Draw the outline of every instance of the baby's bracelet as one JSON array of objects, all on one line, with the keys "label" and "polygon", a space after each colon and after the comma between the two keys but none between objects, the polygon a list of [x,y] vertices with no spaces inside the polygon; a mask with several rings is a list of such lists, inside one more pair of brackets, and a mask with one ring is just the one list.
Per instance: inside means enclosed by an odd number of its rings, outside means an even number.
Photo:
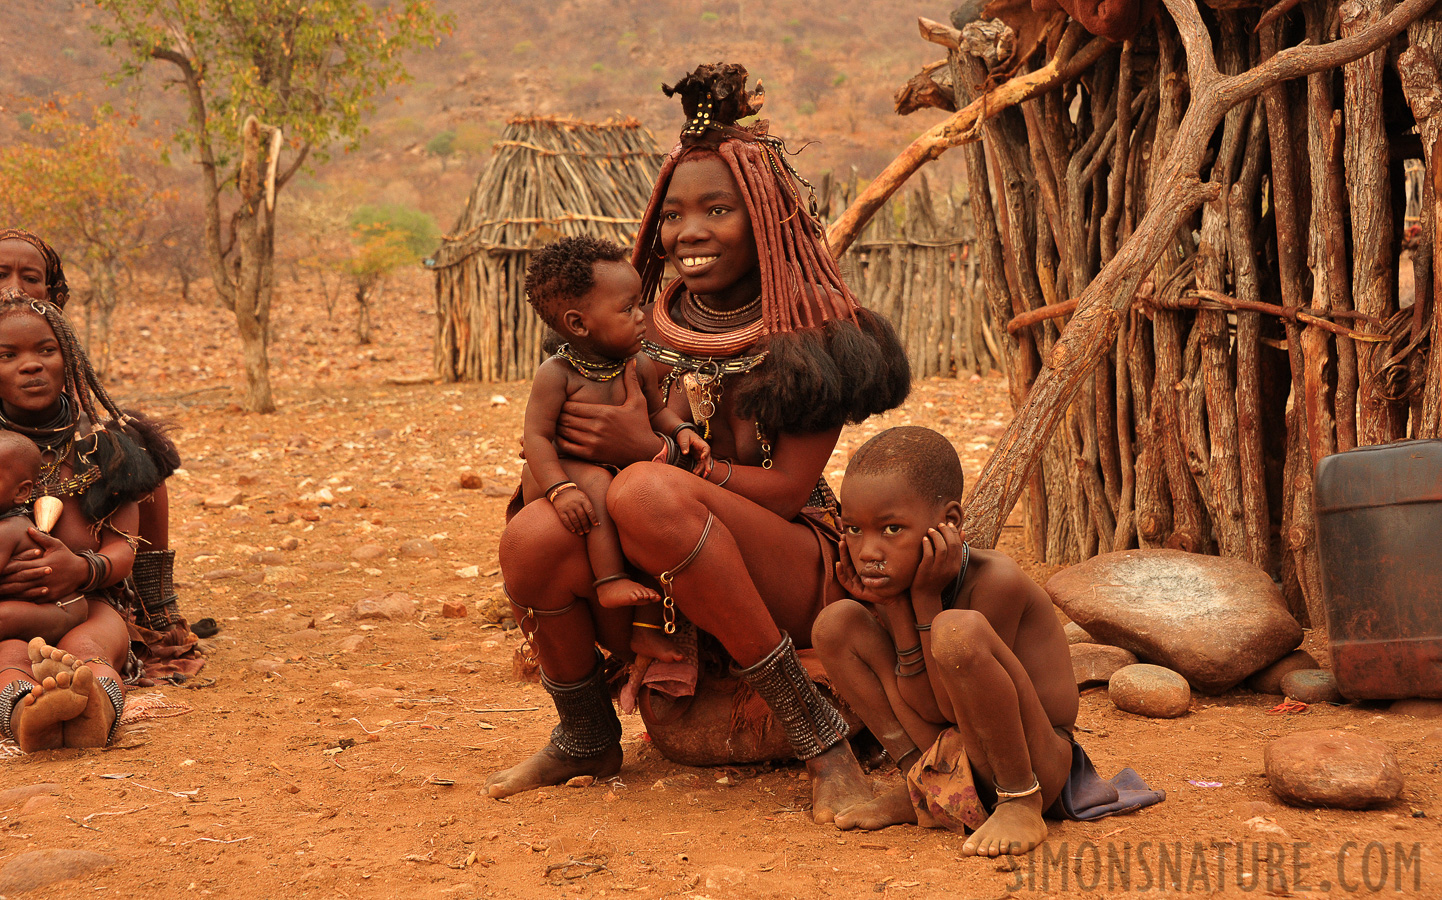
[{"label": "baby's bracelet", "polygon": [[734,471],[733,463],[728,459],[724,459],[717,460],[720,462],[724,462],[728,467],[726,475],[720,482],[716,483],[716,486],[723,487],[727,484]]},{"label": "baby's bracelet", "polygon": [[672,440],[678,439],[681,432],[688,429],[699,436],[700,432],[696,425],[692,423],[682,421],[671,433]]},{"label": "baby's bracelet", "polygon": [[578,488],[578,485],[573,482],[567,481],[554,486],[548,490],[546,495],[549,502],[554,503],[556,497],[560,494],[568,490]]}]

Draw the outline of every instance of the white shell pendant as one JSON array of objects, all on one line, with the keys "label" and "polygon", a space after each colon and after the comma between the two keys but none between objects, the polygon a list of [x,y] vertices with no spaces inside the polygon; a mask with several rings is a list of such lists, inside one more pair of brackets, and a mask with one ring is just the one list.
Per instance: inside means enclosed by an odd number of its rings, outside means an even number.
[{"label": "white shell pendant", "polygon": [[34,518],[37,529],[48,534],[60,517],[63,507],[63,502],[59,497],[51,496],[43,496],[36,499],[34,503]]}]

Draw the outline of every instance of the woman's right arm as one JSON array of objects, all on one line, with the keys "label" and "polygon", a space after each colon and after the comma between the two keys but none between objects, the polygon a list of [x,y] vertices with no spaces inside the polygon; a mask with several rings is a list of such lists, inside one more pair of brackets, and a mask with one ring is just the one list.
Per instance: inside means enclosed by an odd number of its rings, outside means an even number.
[{"label": "woman's right arm", "polygon": [[777,439],[773,448],[771,467],[736,465],[729,469],[724,463],[713,466],[707,480],[718,484],[724,480],[726,489],[745,497],[785,519],[795,518],[806,504],[834,450],[841,428],[809,434],[786,434]]},{"label": "woman's right arm", "polygon": [[586,403],[568,400],[562,406],[556,425],[556,443],[561,452],[566,456],[622,468],[634,462],[651,460],[666,448],[665,440],[652,430],[645,393],[638,378],[635,361],[630,361],[624,370],[625,400],[619,405]]}]

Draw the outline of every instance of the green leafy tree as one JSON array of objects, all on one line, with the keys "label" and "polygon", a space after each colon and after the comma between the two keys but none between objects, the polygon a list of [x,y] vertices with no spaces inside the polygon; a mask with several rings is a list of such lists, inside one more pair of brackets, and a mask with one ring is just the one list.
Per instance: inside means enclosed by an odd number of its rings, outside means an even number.
[{"label": "green leafy tree", "polygon": [[130,50],[121,77],[134,77],[154,61],[169,66],[184,94],[188,117],[174,140],[199,161],[205,208],[205,246],[217,294],[235,314],[243,349],[247,382],[245,408],[260,412],[274,411],[267,355],[275,257],[275,207],[277,196],[312,155],[320,156],[337,141],[354,147],[364,132],[362,120],[385,90],[407,77],[400,55],[412,47],[434,44],[450,27],[450,19],[437,13],[428,0],[407,0],[377,8],[364,0],[96,0],[113,17],[104,32],[108,44]]},{"label": "green leafy tree", "polygon": [[140,256],[148,240],[147,229],[169,195],[158,191],[139,175],[149,162],[158,162],[159,146],[135,137],[136,118],[102,107],[79,115],[72,111],[73,99],[60,99],[44,103],[34,102],[20,114],[28,127],[18,140],[0,145],[0,220],[37,232],[63,251],[66,265],[83,271],[91,282],[88,296],[76,298],[87,305],[87,331],[91,358],[102,375],[108,363],[111,315],[118,301],[120,279],[126,267]]},{"label": "green leafy tree", "polygon": [[445,172],[449,159],[456,151],[457,133],[453,130],[446,130],[436,135],[427,143],[425,148],[427,153],[440,159],[443,173]]},{"label": "green leafy tree", "polygon": [[370,309],[381,297],[386,281],[397,270],[404,266],[417,264],[439,241],[440,231],[433,219],[421,211],[399,205],[361,206],[350,218],[353,253],[345,268],[351,278],[358,307],[356,329],[357,341],[363,344],[370,342]]}]

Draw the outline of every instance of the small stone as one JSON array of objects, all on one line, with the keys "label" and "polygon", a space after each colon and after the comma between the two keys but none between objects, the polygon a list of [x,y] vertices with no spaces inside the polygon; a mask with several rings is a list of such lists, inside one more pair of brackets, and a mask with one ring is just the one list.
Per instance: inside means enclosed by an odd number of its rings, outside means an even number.
[{"label": "small stone", "polygon": [[39,783],[11,788],[0,792],[0,808],[8,808],[22,803],[35,796],[46,795],[58,795],[62,789],[59,784],[51,783]]},{"label": "small stone", "polygon": [[240,504],[243,496],[239,488],[228,488],[203,498],[201,504],[203,508],[216,509],[229,508]]},{"label": "small stone", "polygon": [[470,490],[482,489],[484,485],[484,480],[478,473],[470,472],[465,472],[460,474],[459,483],[460,488]]},{"label": "small stone", "polygon": [[1319,668],[1315,659],[1309,652],[1302,650],[1296,650],[1274,663],[1266,667],[1249,677],[1246,682],[1247,687],[1258,693],[1267,694],[1284,694],[1281,685],[1283,677],[1294,671]]},{"label": "small stone", "polygon": [[1069,644],[1073,644],[1084,643],[1093,644],[1097,643],[1096,639],[1089,634],[1085,629],[1073,622],[1068,622],[1064,627],[1064,633]]},{"label": "small stone", "polygon": [[1431,719],[1442,718],[1442,700],[1413,698],[1398,700],[1392,703],[1389,709],[1392,713],[1417,718]]},{"label": "small stone", "polygon": [[58,803],[57,797],[50,795],[43,794],[30,797],[21,808],[20,815],[25,816],[43,812],[54,808]]},{"label": "small stone", "polygon": [[468,614],[468,606],[462,601],[448,600],[442,602],[442,618],[465,618]]},{"label": "small stone", "polygon": [[576,788],[582,788],[591,786],[595,780],[594,776],[590,775],[581,775],[571,778],[566,782],[566,786]]},{"label": "small stone", "polygon": [[737,885],[747,881],[748,873],[744,870],[736,867],[720,865],[707,870],[704,876],[705,887],[709,890],[717,890],[730,885]]},{"label": "small stone", "polygon": [[387,594],[371,596],[358,601],[352,609],[356,618],[376,618],[396,621],[410,619],[414,613],[414,606],[409,595],[401,592],[395,592]]},{"label": "small stone", "polygon": [[1404,788],[1404,778],[1396,756],[1386,744],[1362,736],[1334,730],[1318,730],[1297,733],[1278,739],[1267,746],[1264,754],[1267,779],[1273,791],[1285,801],[1294,805],[1363,809],[1396,799]]},{"label": "small stone", "polygon": [[274,566],[285,565],[287,561],[286,557],[281,553],[276,551],[261,551],[251,555],[250,562],[254,564],[260,564],[270,566]]},{"label": "small stone", "polygon": [[1108,692],[1111,700],[1119,710],[1153,718],[1176,718],[1188,712],[1190,701],[1190,688],[1186,680],[1178,673],[1160,666],[1145,664],[1135,664],[1120,669],[1110,678]]},{"label": "small stone", "polygon": [[1423,741],[1432,744],[1442,744],[1442,728],[1434,729],[1424,736]]},{"label": "small stone", "polygon": [[357,548],[350,554],[352,559],[359,561],[373,560],[381,558],[387,555],[388,551],[382,546],[374,544],[368,544]]},{"label": "small stone", "polygon": [[274,524],[283,525],[287,525],[296,520],[296,514],[292,511],[287,510],[272,515],[270,521]]},{"label": "small stone", "polygon": [[491,406],[500,406],[507,405],[509,401],[505,396],[499,394],[491,395],[490,402]]},{"label": "small stone", "polygon": [[480,573],[480,567],[476,565],[472,565],[455,570],[455,573],[458,577],[470,579],[479,577]]},{"label": "small stone", "polygon": [[292,794],[296,794],[300,793],[301,789],[299,785],[293,783],[286,786],[286,791]]},{"label": "small stone", "polygon": [[370,437],[375,440],[386,440],[393,436],[394,433],[392,429],[388,428],[379,428],[370,433]]},{"label": "small stone", "polygon": [[115,865],[113,857],[91,851],[66,849],[51,849],[26,852],[12,858],[0,870],[0,895],[8,895],[31,891],[44,886],[85,874],[94,870]]},{"label": "small stone", "polygon": [[294,536],[288,536],[279,543],[280,549],[287,552],[297,550],[300,546],[300,540]]},{"label": "small stone", "polygon": [[403,542],[399,548],[399,555],[408,558],[436,558],[439,554],[437,548],[431,541],[423,538],[417,538]]},{"label": "small stone", "polygon": [[354,652],[366,641],[366,636],[362,634],[350,635],[341,640],[338,646],[340,651],[346,653]]},{"label": "small stone", "polygon": [[482,488],[483,495],[487,497],[498,498],[510,498],[515,492],[514,487],[510,487],[489,482]]},{"label": "small stone", "polygon": [[284,665],[283,661],[264,659],[257,659],[251,662],[250,667],[253,671],[264,674],[279,674]]},{"label": "small stone", "polygon": [[1304,703],[1342,703],[1346,702],[1338,690],[1335,679],[1331,673],[1322,669],[1304,669],[1291,672],[1282,678],[1280,684],[1282,691],[1286,696]]},{"label": "small stone", "polygon": [[1121,648],[1092,643],[1073,643],[1071,647],[1071,658],[1077,686],[1109,682],[1113,674],[1122,668],[1138,663],[1137,657],[1130,652]]},{"label": "small stone", "polygon": [[348,571],[348,567],[345,564],[335,560],[323,560],[310,563],[310,568],[314,571],[324,574],[337,574]]},{"label": "small stone", "polygon": [[214,570],[206,573],[201,576],[203,580],[212,581],[236,578],[243,574],[242,570],[234,568]]},{"label": "small stone", "polygon": [[320,520],[320,516],[319,512],[312,510],[302,510],[299,514],[299,518],[308,522],[317,522]]},{"label": "small stone", "polygon": [[356,699],[369,700],[376,700],[395,699],[403,696],[399,690],[381,687],[369,687],[348,692],[348,696]]}]

